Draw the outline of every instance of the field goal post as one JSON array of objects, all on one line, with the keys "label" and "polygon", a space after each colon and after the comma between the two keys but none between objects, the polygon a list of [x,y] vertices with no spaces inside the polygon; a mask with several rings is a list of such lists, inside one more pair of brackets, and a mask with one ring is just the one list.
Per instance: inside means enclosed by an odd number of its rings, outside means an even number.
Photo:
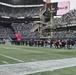
[{"label": "field goal post", "polygon": [[[42,18],[43,16],[43,12],[41,7],[40,9],[40,38],[48,38],[48,39],[52,38],[52,34],[53,22],[53,15],[51,11],[50,10],[50,15],[49,28],[49,32],[46,32],[46,34],[50,34],[45,36],[42,34],[44,34],[43,30],[44,32],[43,25],[44,23],[42,19],[44,18]],[[47,23],[45,22],[45,24],[49,24]],[[51,7],[52,9],[52,4]],[[46,26],[47,28],[47,25]]]}]

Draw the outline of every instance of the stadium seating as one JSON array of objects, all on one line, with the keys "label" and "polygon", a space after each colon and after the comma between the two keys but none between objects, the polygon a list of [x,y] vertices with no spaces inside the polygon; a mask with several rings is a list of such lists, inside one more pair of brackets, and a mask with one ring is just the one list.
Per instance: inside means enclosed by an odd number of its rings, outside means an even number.
[{"label": "stadium seating", "polygon": [[[40,8],[42,7],[39,7],[35,8],[37,7],[29,8],[12,8],[0,5],[0,9],[1,7],[0,12],[0,16],[4,16],[15,17],[23,17],[21,16],[26,17],[28,16],[29,17],[39,16]],[[28,38],[40,38],[40,32],[38,30],[33,32],[29,31],[33,28],[33,22],[31,23],[26,24],[24,23],[12,23],[12,27],[21,35],[23,39]],[[62,27],[66,25],[67,28],[68,24],[72,24],[70,25],[75,24],[76,24],[76,10],[74,9],[75,10],[71,10],[69,13],[65,14],[60,18],[54,18],[52,22],[53,22],[53,29],[59,27],[57,26]],[[74,30],[62,31],[64,30],[60,31],[57,31],[53,30],[53,35],[52,33],[53,36],[51,37],[55,38],[59,37],[60,38],[66,38],[64,37],[75,38],[76,37],[76,33],[75,28]],[[14,38],[14,36],[12,30],[10,28],[6,28],[7,33],[10,37]],[[0,38],[4,38],[4,29],[1,25],[0,30]],[[43,35],[47,36],[49,34],[46,35],[45,31],[43,34]]]}]

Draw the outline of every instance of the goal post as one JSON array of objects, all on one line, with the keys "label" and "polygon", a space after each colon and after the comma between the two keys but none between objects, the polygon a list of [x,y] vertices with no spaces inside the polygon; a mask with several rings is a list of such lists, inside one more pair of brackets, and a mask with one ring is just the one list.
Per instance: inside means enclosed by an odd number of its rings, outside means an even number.
[{"label": "goal post", "polygon": [[[52,33],[53,21],[53,15],[51,11],[47,12],[47,11],[44,12],[41,7],[40,9],[40,38],[52,38]],[[52,4],[51,7],[52,9]]]}]

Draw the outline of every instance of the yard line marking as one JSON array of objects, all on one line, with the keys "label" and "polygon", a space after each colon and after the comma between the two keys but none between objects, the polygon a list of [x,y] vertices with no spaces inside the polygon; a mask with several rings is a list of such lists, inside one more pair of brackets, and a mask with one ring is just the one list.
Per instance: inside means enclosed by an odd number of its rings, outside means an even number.
[{"label": "yard line marking", "polygon": [[4,64],[8,64],[8,62],[4,61],[3,62]]},{"label": "yard line marking", "polygon": [[12,64],[10,64],[0,65],[0,74],[3,75],[24,75],[31,74],[39,72],[52,71],[59,69],[68,68],[68,67],[72,67],[76,66],[76,58],[67,58],[65,59],[51,60],[49,60],[45,61],[47,60],[43,61],[31,62],[24,63]]},{"label": "yard line marking", "polygon": [[35,53],[43,53],[45,52],[36,51],[32,50],[22,49],[18,47],[13,48],[15,47],[10,48],[12,47],[2,47],[1,45],[2,48],[7,49],[14,49],[24,51]]},{"label": "yard line marking", "polygon": [[6,47],[0,46],[2,48],[6,49],[10,49],[10,47]]},{"label": "yard line marking", "polygon": [[14,49],[24,51],[31,52],[40,53],[44,53],[42,52],[31,50],[23,49],[19,48],[11,48]]},{"label": "yard line marking", "polygon": [[32,50],[28,50],[25,48],[26,49],[16,48],[18,47],[12,49],[17,49],[18,50],[30,52],[35,53],[43,53],[45,52],[35,51],[31,49]]},{"label": "yard line marking", "polygon": [[25,62],[19,59],[14,58],[3,54],[0,54],[2,56],[10,59],[15,60],[22,63]]}]

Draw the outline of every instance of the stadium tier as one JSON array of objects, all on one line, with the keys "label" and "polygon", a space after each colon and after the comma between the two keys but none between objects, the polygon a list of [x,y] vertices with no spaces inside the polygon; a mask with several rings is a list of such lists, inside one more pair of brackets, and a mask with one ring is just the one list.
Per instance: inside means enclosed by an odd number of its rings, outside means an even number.
[{"label": "stadium tier", "polygon": [[42,0],[11,0],[13,1],[9,0],[5,1],[7,0],[0,0],[0,2],[1,2],[14,5],[34,5],[39,4],[43,4],[45,2]]},{"label": "stadium tier", "polygon": [[[52,37],[50,38],[75,38],[76,36],[75,25],[76,21],[74,20],[76,20],[75,16],[76,14],[75,12],[76,10],[72,10],[69,12],[61,16],[61,18],[56,18],[52,17],[51,19],[53,20],[51,22],[53,23],[50,24],[50,19],[49,22],[47,22],[45,21],[47,17],[47,16],[44,15],[44,13],[46,9],[45,10],[44,6],[40,6],[36,7],[38,6],[32,7],[13,7],[2,5],[0,3],[0,9],[1,7],[0,12],[0,22],[1,30],[0,34],[1,36],[0,38],[4,38],[4,35],[6,34],[2,34],[6,29],[7,35],[11,38],[15,38],[13,33],[14,33],[12,30],[13,27],[14,31],[17,31],[22,37],[22,39],[32,38],[32,39],[36,38],[34,39],[39,38],[40,40],[40,24],[42,23],[43,26],[42,31],[43,29],[42,33],[44,33],[41,35],[45,36],[49,36],[50,32],[49,31],[47,32],[46,30],[49,30],[50,26],[52,24]],[[40,19],[40,15],[42,15],[42,21],[40,21],[41,17]],[[42,14],[40,14],[40,9],[42,10]],[[52,13],[50,16],[54,16]],[[54,5],[56,4],[57,5],[55,2]],[[49,7],[49,5],[46,6]],[[62,3],[64,3],[63,1]]]}]

